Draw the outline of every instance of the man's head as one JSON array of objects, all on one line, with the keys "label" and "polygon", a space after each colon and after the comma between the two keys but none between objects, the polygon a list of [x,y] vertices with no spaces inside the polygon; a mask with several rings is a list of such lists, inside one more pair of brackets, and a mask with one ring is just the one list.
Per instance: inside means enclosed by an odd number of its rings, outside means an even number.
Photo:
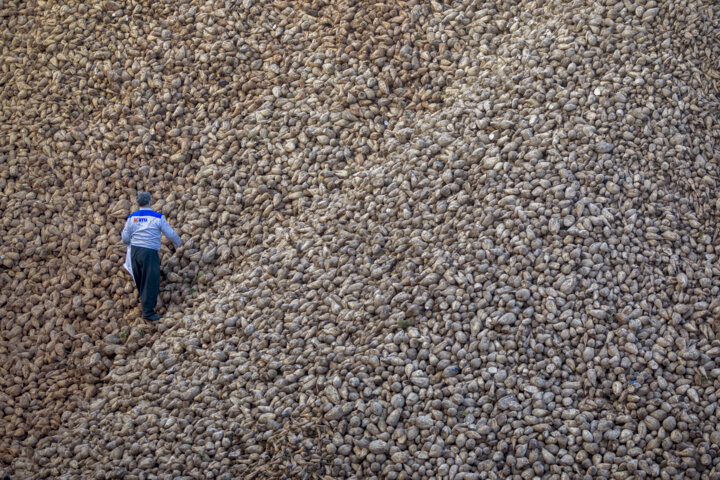
[{"label": "man's head", "polygon": [[147,192],[141,192],[137,195],[136,199],[139,206],[142,207],[148,206],[150,204],[151,198],[150,194]]}]

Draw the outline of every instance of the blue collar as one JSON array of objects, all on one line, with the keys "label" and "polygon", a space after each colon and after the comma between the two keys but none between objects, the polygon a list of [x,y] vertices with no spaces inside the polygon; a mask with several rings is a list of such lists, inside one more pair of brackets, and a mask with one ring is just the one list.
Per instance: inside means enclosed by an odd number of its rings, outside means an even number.
[{"label": "blue collar", "polygon": [[161,218],[162,214],[149,209],[145,209],[143,210],[139,210],[131,214],[127,217],[128,219],[132,217],[139,216],[147,216],[157,218]]}]

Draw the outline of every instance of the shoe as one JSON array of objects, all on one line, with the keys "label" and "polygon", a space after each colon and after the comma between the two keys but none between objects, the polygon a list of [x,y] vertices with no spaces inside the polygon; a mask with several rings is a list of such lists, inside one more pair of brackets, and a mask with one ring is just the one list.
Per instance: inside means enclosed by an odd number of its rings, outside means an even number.
[{"label": "shoe", "polygon": [[148,317],[143,317],[145,320],[156,321],[160,320],[161,317],[156,314]]}]

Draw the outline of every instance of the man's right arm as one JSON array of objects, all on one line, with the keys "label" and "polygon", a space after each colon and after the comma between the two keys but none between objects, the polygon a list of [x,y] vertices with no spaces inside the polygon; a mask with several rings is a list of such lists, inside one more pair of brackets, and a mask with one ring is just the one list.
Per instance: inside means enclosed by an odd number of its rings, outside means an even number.
[{"label": "man's right arm", "polygon": [[181,239],[168,223],[164,217],[162,217],[160,223],[160,228],[163,234],[173,243],[175,247],[179,247],[182,243]]}]

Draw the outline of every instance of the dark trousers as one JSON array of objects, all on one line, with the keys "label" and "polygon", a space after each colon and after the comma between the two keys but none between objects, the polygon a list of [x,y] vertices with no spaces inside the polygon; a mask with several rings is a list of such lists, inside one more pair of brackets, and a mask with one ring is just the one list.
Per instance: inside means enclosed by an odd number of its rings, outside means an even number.
[{"label": "dark trousers", "polygon": [[143,317],[147,318],[155,315],[155,308],[157,301],[159,291],[160,275],[160,267],[158,251],[141,247],[131,246],[131,258],[133,273],[142,307]]}]

